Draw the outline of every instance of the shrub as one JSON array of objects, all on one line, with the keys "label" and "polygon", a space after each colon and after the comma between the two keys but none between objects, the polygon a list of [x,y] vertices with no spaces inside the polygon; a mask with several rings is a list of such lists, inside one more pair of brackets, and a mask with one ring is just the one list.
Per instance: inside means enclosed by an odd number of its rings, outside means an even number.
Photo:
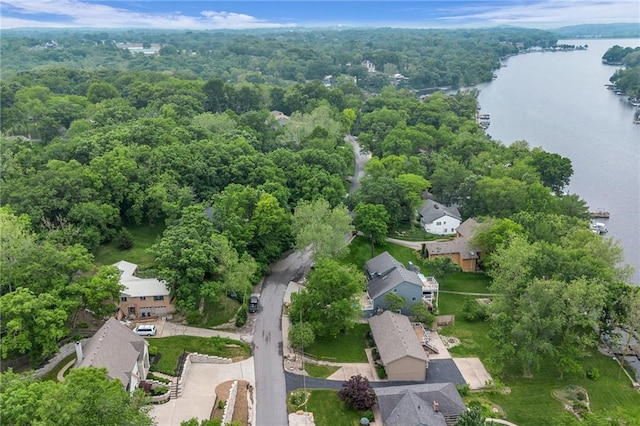
[{"label": "shrub", "polygon": [[362,416],[365,418],[366,418],[371,422],[373,422],[375,418],[373,412],[370,410],[366,410],[363,414]]},{"label": "shrub", "polygon": [[338,394],[339,399],[345,402],[345,403],[349,408],[361,411],[369,409],[375,405],[376,401],[376,396],[367,378],[360,375],[354,375],[347,382],[343,383],[342,388]]},{"label": "shrub", "polygon": [[192,310],[187,312],[186,313],[186,320],[189,325],[195,325],[200,324],[202,316],[200,312],[197,310]]},{"label": "shrub", "polygon": [[380,360],[380,357],[379,352],[376,347],[373,347],[371,353],[372,351],[372,356],[374,360],[375,361]]},{"label": "shrub", "polygon": [[149,344],[148,351],[150,356],[154,356],[157,355],[158,351],[158,348],[156,346],[150,345]]},{"label": "shrub", "polygon": [[235,323],[236,327],[241,327],[245,325],[247,321],[248,317],[247,305],[242,304],[236,315],[236,319]]},{"label": "shrub", "polygon": [[224,400],[219,400],[218,403],[218,409],[224,409],[225,405],[226,405]]},{"label": "shrub", "polygon": [[468,395],[470,391],[470,387],[469,384],[465,383],[464,385],[456,385],[456,389],[457,389],[459,394],[464,397]]},{"label": "shrub", "polygon": [[387,374],[385,369],[383,365],[377,364],[376,367],[376,371],[380,379],[385,379],[387,378]]},{"label": "shrub", "polygon": [[489,313],[488,308],[486,305],[478,303],[475,299],[471,298],[467,298],[463,306],[463,311],[465,320],[472,322],[480,320],[485,322],[489,317]]},{"label": "shrub", "polygon": [[157,386],[159,387],[152,388],[150,393],[154,396],[162,395],[168,392],[169,388],[165,386]]},{"label": "shrub", "polygon": [[169,384],[171,382],[170,380],[163,377],[158,376],[154,375],[156,374],[150,373],[147,375],[147,379],[152,380],[154,380],[165,384]]},{"label": "shrub", "polygon": [[595,381],[596,380],[600,377],[600,373],[597,367],[591,367],[587,370],[586,375],[586,377],[590,379]]},{"label": "shrub", "polygon": [[305,402],[306,396],[305,392],[303,391],[296,391],[291,394],[291,404],[297,407],[301,405]]},{"label": "shrub", "polygon": [[118,243],[117,244],[118,249],[123,250],[127,250],[132,248],[134,244],[134,242],[133,238],[131,234],[126,228],[122,228],[122,229],[119,233],[117,239]]}]

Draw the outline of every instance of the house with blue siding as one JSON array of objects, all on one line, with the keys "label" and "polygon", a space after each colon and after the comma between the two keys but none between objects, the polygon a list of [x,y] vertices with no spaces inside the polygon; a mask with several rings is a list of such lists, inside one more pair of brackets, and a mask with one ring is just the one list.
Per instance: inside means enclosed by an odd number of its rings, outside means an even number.
[{"label": "house with blue siding", "polygon": [[385,300],[385,296],[390,293],[400,296],[406,301],[400,312],[405,315],[411,315],[411,307],[417,303],[422,303],[423,291],[423,283],[417,271],[407,269],[387,252],[384,252],[366,262],[365,269],[367,280],[367,295],[370,302],[370,309],[365,310],[365,316],[370,316],[379,311],[388,309],[388,304]]}]

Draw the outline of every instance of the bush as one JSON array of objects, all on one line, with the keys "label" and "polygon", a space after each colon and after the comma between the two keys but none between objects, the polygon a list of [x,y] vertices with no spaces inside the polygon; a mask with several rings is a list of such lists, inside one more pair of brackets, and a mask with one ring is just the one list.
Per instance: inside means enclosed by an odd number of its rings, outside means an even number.
[{"label": "bush", "polygon": [[133,238],[131,234],[126,228],[122,228],[122,229],[119,233],[117,239],[118,243],[117,244],[118,249],[123,250],[127,250],[132,248],[134,244],[134,242]]},{"label": "bush", "polygon": [[488,306],[478,303],[475,299],[471,298],[467,298],[464,303],[463,308],[463,312],[465,320],[472,322],[480,320],[485,322],[489,317]]},{"label": "bush", "polygon": [[296,391],[291,394],[291,404],[297,407],[301,406],[305,401],[306,397],[306,395],[304,391]]},{"label": "bush", "polygon": [[587,370],[586,375],[586,377],[590,379],[595,381],[596,380],[600,377],[600,373],[597,367],[591,367]]},{"label": "bush", "polygon": [[154,356],[157,355],[158,351],[158,348],[156,346],[150,345],[149,344],[148,351],[150,356]]},{"label": "bush", "polygon": [[354,375],[347,382],[343,383],[342,388],[338,394],[338,398],[343,401],[349,408],[360,411],[367,410],[374,406],[376,402],[376,396],[367,378],[360,375]]},{"label": "bush", "polygon": [[224,409],[225,405],[226,405],[224,400],[219,400],[218,403],[218,409]]},{"label": "bush", "polygon": [[374,361],[376,361],[380,360],[380,357],[379,352],[376,347],[373,347],[371,351],[372,355],[372,359],[373,357]]},{"label": "bush", "polygon": [[186,312],[186,320],[189,325],[196,325],[201,323],[201,319],[202,317],[201,313],[197,310],[194,310]]},{"label": "bush", "polygon": [[147,375],[147,379],[152,380],[154,380],[165,384],[169,384],[171,382],[170,380],[163,377],[158,376],[154,375],[156,374],[150,373]]},{"label": "bush", "polygon": [[380,379],[385,379],[387,378],[387,374],[385,369],[383,365],[377,364],[376,367],[376,371]]},{"label": "bush", "polygon": [[371,422],[373,422],[375,418],[373,412],[370,410],[366,410],[363,414],[362,416],[365,418],[366,418]]},{"label": "bush", "polygon": [[236,319],[235,323],[236,327],[241,327],[245,325],[247,321],[248,317],[247,305],[242,304],[236,315]]},{"label": "bush", "polygon": [[457,389],[459,394],[464,397],[468,395],[470,391],[470,387],[469,384],[465,383],[464,385],[456,385],[456,389]]}]

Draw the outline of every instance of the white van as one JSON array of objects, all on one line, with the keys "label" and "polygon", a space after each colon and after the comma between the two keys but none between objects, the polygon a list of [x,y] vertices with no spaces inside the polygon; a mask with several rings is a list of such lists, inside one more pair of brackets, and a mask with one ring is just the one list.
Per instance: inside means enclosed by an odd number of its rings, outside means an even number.
[{"label": "white van", "polygon": [[139,325],[135,327],[133,331],[140,336],[155,336],[156,334],[156,326],[154,325]]}]

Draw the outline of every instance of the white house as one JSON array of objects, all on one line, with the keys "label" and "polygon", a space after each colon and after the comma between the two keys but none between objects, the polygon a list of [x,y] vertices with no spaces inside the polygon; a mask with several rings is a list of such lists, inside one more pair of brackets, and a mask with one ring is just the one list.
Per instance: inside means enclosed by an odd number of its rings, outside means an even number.
[{"label": "white house", "polygon": [[424,228],[425,232],[438,235],[456,235],[456,229],[461,225],[461,217],[457,207],[448,207],[432,200],[426,200],[422,206],[418,213],[421,225]]}]

